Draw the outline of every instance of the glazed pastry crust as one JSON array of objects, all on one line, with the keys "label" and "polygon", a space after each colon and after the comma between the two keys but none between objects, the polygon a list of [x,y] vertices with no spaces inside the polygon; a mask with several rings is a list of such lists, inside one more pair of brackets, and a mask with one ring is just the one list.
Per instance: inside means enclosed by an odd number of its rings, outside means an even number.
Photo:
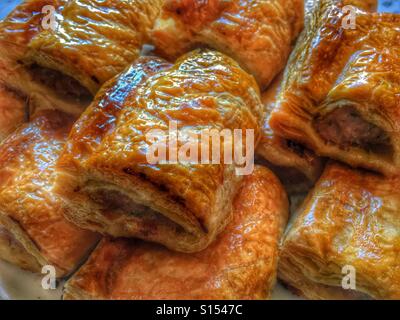
[{"label": "glazed pastry crust", "polygon": [[[277,106],[271,116],[270,125],[276,134],[306,145],[320,155],[337,159],[357,167],[363,167],[391,175],[398,172],[400,158],[399,149],[399,128],[395,121],[398,117],[397,107],[398,103],[396,96],[400,89],[398,76],[399,58],[399,34],[397,28],[400,21],[398,15],[369,13],[358,11],[356,15],[357,29],[342,29],[343,5],[342,1],[320,1],[320,5],[316,8],[310,21],[311,31],[303,34],[294,51],[287,68],[285,81],[280,92]],[[344,146],[322,138],[321,132],[316,129],[315,121],[326,116],[331,112],[345,106],[353,108],[360,119],[382,131],[388,137],[387,148],[375,150],[370,146],[356,145]],[[360,134],[367,134],[369,130],[365,130]]]},{"label": "glazed pastry crust", "polygon": [[[354,6],[362,10],[369,12],[376,12],[378,5],[378,0],[344,0],[344,5],[349,5]],[[319,1],[321,0],[317,0]]]},{"label": "glazed pastry crust", "polygon": [[1,257],[25,269],[36,272],[41,270],[42,265],[52,265],[56,267],[58,277],[63,277],[74,270],[98,240],[98,236],[90,232],[79,229],[64,218],[60,199],[53,194],[51,190],[54,179],[54,170],[55,162],[63,147],[69,130],[72,124],[72,118],[56,111],[41,111],[32,122],[23,126],[5,140],[0,147],[0,224],[2,232],[0,243],[1,247],[0,251]]},{"label": "glazed pastry crust", "polygon": [[[59,10],[68,0],[23,0],[21,4],[15,7],[5,19],[0,22],[0,35],[2,40],[17,45],[23,49],[31,40],[35,36],[41,31],[43,30],[41,21],[44,17],[42,11],[43,7],[50,5]],[[9,54],[19,54],[18,58],[23,58],[19,50],[17,53],[13,52],[9,52]]]},{"label": "glazed pastry crust", "polygon": [[[358,171],[337,163],[330,163],[321,178],[304,203],[293,223],[287,232],[280,254],[279,277],[298,292],[310,299],[321,299],[356,298],[368,296],[378,299],[400,299],[400,269],[398,257],[400,246],[400,224],[399,219],[400,193],[398,192],[399,178],[388,178],[362,171]],[[353,266],[356,271],[356,292],[341,289],[344,275],[341,269],[345,266]]]},{"label": "glazed pastry crust", "polygon": [[55,90],[36,80],[29,68],[21,62],[27,51],[27,47],[32,38],[42,30],[42,26],[41,22],[45,15],[41,11],[46,5],[50,5],[60,11],[66,0],[25,0],[12,11],[5,19],[0,22],[0,85],[12,91],[23,99],[29,101],[29,105],[34,109],[59,109],[65,112],[76,114],[80,114],[89,101],[72,99],[71,97],[62,96]]},{"label": "glazed pastry crust", "polygon": [[26,120],[27,112],[27,104],[23,97],[18,96],[17,94],[7,89],[0,85],[0,142],[2,141],[10,134],[20,125]]},{"label": "glazed pastry crust", "polygon": [[[142,77],[144,66],[139,64],[129,77],[140,79],[136,82],[129,81],[126,87],[125,75],[113,85],[98,95],[97,99],[76,124],[69,138],[66,149],[58,165],[59,177],[57,181],[56,190],[74,210],[68,210],[71,220],[79,225],[118,237],[136,237],[161,243],[175,250],[190,252],[204,249],[228,223],[232,199],[243,177],[236,175],[237,166],[220,164],[205,165],[199,164],[149,164],[145,152],[151,143],[145,138],[148,131],[155,128],[169,132],[169,121],[176,121],[179,128],[189,128],[193,133],[205,129],[254,129],[255,143],[258,141],[262,110],[258,87],[253,77],[244,72],[233,60],[219,53],[211,51],[195,51],[180,59],[166,70]],[[101,190],[108,194],[117,192],[119,196],[128,197],[135,203],[146,207],[147,212],[140,214],[140,210],[108,210],[93,199],[93,194]],[[119,95],[120,89],[110,98],[109,93],[119,87],[129,93],[126,99]],[[185,134],[177,138],[178,148],[187,142]],[[115,122],[109,127],[109,121],[112,117],[116,118]],[[79,132],[89,132],[90,139]],[[91,122],[94,116],[100,122]]]},{"label": "glazed pastry crust", "polygon": [[275,283],[279,240],[286,225],[288,214],[288,198],[278,179],[266,168],[256,167],[252,175],[245,177],[233,206],[233,219],[227,227],[211,245],[204,251],[188,255],[171,251],[158,245],[132,240],[103,240],[88,261],[69,281],[65,286],[64,299],[263,299],[268,298]]},{"label": "glazed pastry crust", "polygon": [[303,22],[303,0],[248,0],[244,1],[234,0],[227,1],[219,0],[202,1],[198,0],[166,0],[160,16],[157,20],[151,34],[152,40],[156,47],[156,51],[164,57],[172,60],[197,47],[211,47],[230,56],[240,63],[245,70],[254,75],[262,89],[267,87],[274,77],[283,69],[291,50],[291,44],[301,30]]},{"label": "glazed pastry crust", "polygon": [[147,34],[160,10],[162,0],[108,0],[104,1],[92,0],[69,1],[61,12],[61,20],[55,31],[49,30],[44,30],[31,41],[29,45],[30,49],[25,58],[28,63],[32,61],[44,67],[56,70],[77,80],[93,94],[97,92],[101,85],[122,71],[137,58],[138,58],[143,44],[147,43]]},{"label": "glazed pastry crust", "polygon": [[284,184],[289,193],[299,193],[307,191],[311,187],[312,187],[322,172],[324,161],[318,157],[311,151],[292,141],[283,138],[274,134],[269,125],[269,116],[275,107],[277,96],[283,78],[281,74],[273,82],[268,89],[262,95],[262,101],[265,107],[264,124],[262,130],[260,142],[255,153],[261,158],[259,162],[268,166],[275,172]]}]

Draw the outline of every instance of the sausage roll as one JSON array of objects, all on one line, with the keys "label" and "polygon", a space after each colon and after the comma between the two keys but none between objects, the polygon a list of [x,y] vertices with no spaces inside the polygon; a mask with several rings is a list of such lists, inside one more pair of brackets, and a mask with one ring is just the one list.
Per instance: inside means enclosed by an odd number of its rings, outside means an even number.
[{"label": "sausage roll", "polygon": [[[370,297],[378,299],[400,299],[400,266],[399,262],[400,242],[400,205],[399,178],[387,178],[373,173],[355,170],[341,164],[329,163],[327,167],[313,191],[309,194],[288,231],[281,250],[279,270],[279,277],[299,293],[308,298],[313,299],[365,298]],[[345,276],[354,277],[354,284]]]},{"label": "sausage roll", "polygon": [[25,269],[35,272],[41,272],[41,266],[50,265],[56,267],[57,277],[62,277],[70,273],[80,264],[98,240],[98,236],[89,231],[82,230],[69,222],[64,218],[61,200],[51,191],[54,180],[54,174],[55,162],[61,151],[72,123],[71,118],[57,111],[47,110],[38,113],[36,117],[29,123],[21,127],[4,141],[0,147],[0,257]]},{"label": "sausage roll", "polygon": [[37,65],[28,66],[21,62],[28,49],[27,46],[31,39],[43,29],[42,24],[46,20],[49,13],[45,10],[47,6],[52,6],[58,12],[62,7],[66,0],[25,0],[12,11],[4,20],[0,22],[0,84],[9,90],[29,101],[32,107],[52,109],[57,108],[69,113],[80,114],[84,108],[88,105],[92,98],[90,93],[79,85],[79,83],[71,78],[61,77],[60,74],[39,69]]},{"label": "sausage roll", "polygon": [[285,185],[286,189],[289,193],[297,193],[306,192],[309,188],[313,186],[316,181],[320,176],[324,162],[311,151],[297,143],[293,141],[282,138],[274,134],[269,125],[269,117],[276,104],[276,97],[282,81],[282,76],[274,80],[269,89],[262,94],[262,101],[265,107],[264,123],[261,135],[261,140],[256,151],[258,158],[260,164],[266,165],[274,171]]},{"label": "sausage roll", "polygon": [[[161,243],[174,250],[192,252],[204,249],[229,222],[231,202],[242,178],[238,170],[241,165],[236,162],[224,162],[225,154],[218,160],[212,150],[218,143],[209,139],[198,141],[200,135],[217,130],[220,147],[224,144],[219,134],[238,130],[242,141],[236,147],[252,146],[259,140],[259,127],[262,117],[262,106],[256,81],[231,59],[217,52],[206,50],[192,52],[181,58],[172,66],[164,66],[162,71],[155,72],[160,62],[149,61],[134,66],[121,76],[110,82],[97,96],[94,102],[75,125],[68,140],[66,148],[58,164],[58,177],[55,191],[65,199],[69,219],[82,227],[119,237],[135,237]],[[155,129],[158,133],[160,145],[164,145],[166,158],[155,161],[149,160],[149,151],[156,145],[148,134]],[[194,141],[198,143],[196,150],[201,157],[187,161],[178,161],[178,152],[187,155],[186,145]],[[175,125],[177,130],[170,130]]]},{"label": "sausage roll", "polygon": [[323,1],[317,7],[312,18],[310,31],[304,34],[293,53],[289,63],[286,77],[279,95],[277,105],[270,118],[270,125],[276,134],[306,145],[320,155],[337,159],[356,167],[363,167],[390,175],[400,172],[400,145],[399,116],[398,112],[400,85],[399,31],[400,19],[399,15],[368,13],[359,10],[355,12],[355,29],[351,29],[347,25],[342,1]]},{"label": "sausage roll", "polygon": [[160,15],[155,24],[151,34],[157,53],[168,59],[174,59],[196,47],[211,47],[232,57],[247,71],[253,74],[262,88],[266,88],[273,78],[284,68],[291,49],[292,42],[301,30],[303,23],[303,0],[209,0],[205,1],[197,0],[166,0]]},{"label": "sausage roll", "polygon": [[67,3],[61,13],[60,23],[55,30],[45,30],[32,39],[29,45],[29,50],[25,58],[28,63],[35,62],[38,66],[38,73],[53,73],[49,70],[55,70],[58,77],[65,75],[73,78],[94,95],[103,83],[122,71],[139,56],[142,46],[147,40],[147,34],[160,10],[163,0],[75,0]]},{"label": "sausage roll", "polygon": [[252,175],[246,176],[233,204],[233,219],[227,227],[209,247],[203,251],[191,254],[174,252],[158,245],[135,240],[103,240],[84,266],[69,280],[64,289],[64,299],[239,299],[264,299],[268,298],[275,283],[279,240],[288,219],[288,202],[286,194],[278,179],[266,168],[256,167]]}]

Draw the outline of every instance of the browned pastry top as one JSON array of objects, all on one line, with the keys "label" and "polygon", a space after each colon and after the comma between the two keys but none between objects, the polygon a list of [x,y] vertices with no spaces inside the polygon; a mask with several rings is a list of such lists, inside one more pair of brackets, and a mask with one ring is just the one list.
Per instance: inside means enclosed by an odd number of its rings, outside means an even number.
[{"label": "browned pastry top", "polygon": [[[308,99],[300,105],[306,110],[309,104],[316,105],[322,103],[343,73],[347,73],[347,67],[352,68],[354,72],[354,78],[350,77],[340,86],[345,86],[349,81],[354,84],[348,88],[352,92],[353,100],[361,102],[367,100],[371,103],[379,104],[380,100],[384,103],[390,119],[395,119],[399,117],[398,107],[399,103],[398,97],[387,96],[383,86],[371,96],[366,96],[363,84],[375,82],[374,78],[379,78],[383,83],[387,82],[397,87],[396,91],[400,91],[400,75],[395,71],[400,67],[399,49],[400,32],[396,26],[400,24],[400,16],[392,14],[379,14],[375,13],[369,14],[359,13],[356,17],[357,29],[343,29],[342,24],[345,13],[341,12],[340,6],[333,6],[331,11],[327,11],[328,17],[324,22],[324,27],[308,34],[303,47],[296,51],[297,55],[293,59],[296,63],[290,66],[293,72],[289,69],[287,83],[290,87],[285,88],[284,94],[280,98],[280,103],[289,103],[293,100],[306,97]],[[399,129],[397,122],[393,121],[393,127]]]},{"label": "browned pastry top", "polygon": [[[149,164],[146,156],[150,143],[146,138],[146,133],[152,129],[159,129],[168,132],[171,121],[176,121],[179,131],[186,130],[198,133],[203,129],[242,129],[244,134],[246,129],[254,130],[255,142],[258,141],[262,112],[258,86],[253,78],[240,68],[232,59],[213,51],[195,51],[179,59],[173,66],[150,77],[129,94],[121,106],[108,92],[102,102],[97,101],[88,109],[74,127],[67,144],[67,149],[60,162],[60,169],[66,159],[71,160],[71,155],[84,166],[99,168],[104,171],[127,178],[131,175],[138,175],[166,191],[192,209],[195,216],[201,221],[206,220],[218,186],[222,185],[225,166],[222,160],[219,164]],[[178,136],[178,147],[187,142],[187,136]],[[95,108],[102,108],[102,112],[92,119],[90,115]]]},{"label": "browned pastry top", "polygon": [[129,95],[135,95],[137,85],[147,77],[164,69],[171,67],[171,64],[160,58],[152,57],[139,57],[134,64],[120,75],[116,76],[105,84],[96,96],[94,101],[81,116],[71,129],[66,145],[65,150],[60,158],[59,165],[63,165],[64,160],[76,159],[76,161],[86,161],[99,147],[106,135],[114,130],[125,101]]},{"label": "browned pastry top", "polygon": [[67,0],[25,0],[12,11],[5,19],[0,22],[0,40],[8,41],[25,47],[36,34],[43,30],[41,21],[46,15],[41,11],[46,5],[50,5],[57,9],[66,3]]},{"label": "browned pastry top", "polygon": [[211,47],[230,56],[240,63],[243,68],[254,75],[263,90],[277,74],[283,69],[290,51],[292,42],[297,36],[303,25],[303,18],[304,12],[302,0],[215,0],[208,1],[192,0],[166,0],[160,16],[156,22],[152,34],[152,39],[155,44],[157,53],[170,59],[174,59],[194,48],[203,47]]},{"label": "browned pastry top", "polygon": [[101,1],[85,0],[67,1],[60,15],[59,22],[55,30],[44,30],[32,39],[29,45],[30,50],[25,57],[28,63],[35,62],[44,67],[51,68],[76,79],[94,95],[104,83],[122,71],[140,55],[141,48],[147,42],[147,30],[152,27],[154,19],[158,14],[162,0],[123,0],[105,0]]}]

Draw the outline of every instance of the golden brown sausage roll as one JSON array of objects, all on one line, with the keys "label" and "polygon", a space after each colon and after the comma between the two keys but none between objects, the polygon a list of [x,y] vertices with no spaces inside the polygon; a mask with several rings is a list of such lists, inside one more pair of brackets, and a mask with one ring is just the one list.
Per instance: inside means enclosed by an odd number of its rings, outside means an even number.
[{"label": "golden brown sausage roll", "polygon": [[54,173],[55,163],[63,147],[72,123],[71,118],[57,111],[40,111],[33,121],[21,127],[4,141],[0,147],[0,257],[25,269],[36,272],[41,272],[41,266],[50,265],[56,267],[57,277],[62,277],[72,272],[82,261],[98,240],[98,236],[89,231],[82,230],[70,223],[64,218],[61,200],[51,191],[54,180]]},{"label": "golden brown sausage roll", "polygon": [[[56,190],[65,200],[69,208],[67,214],[72,221],[83,227],[118,237],[135,237],[161,243],[174,250],[189,252],[198,251],[205,248],[227,224],[230,218],[232,200],[242,178],[238,169],[243,168],[241,164],[225,162],[224,154],[220,159],[214,158],[215,152],[208,149],[209,153],[199,151],[195,161],[177,161],[177,150],[184,150],[184,145],[195,140],[198,144],[196,151],[208,148],[210,139],[198,141],[199,135],[206,132],[231,133],[236,128],[243,139],[239,146],[253,147],[251,133],[255,144],[259,138],[259,127],[262,117],[262,106],[259,95],[259,90],[254,78],[241,69],[237,63],[220,53],[208,50],[192,52],[181,58],[172,67],[165,66],[163,71],[155,72],[156,67],[160,62],[149,61],[133,67],[120,77],[112,81],[98,95],[94,102],[75,125],[69,138],[66,149],[59,161]],[[165,160],[149,161],[149,151],[154,145],[147,134],[154,129],[161,131],[160,136],[167,136],[166,140],[176,143],[165,143]],[[248,164],[251,171],[251,149],[247,154],[250,158]],[[216,139],[223,145],[222,136]],[[169,131],[175,124],[177,130]]]},{"label": "golden brown sausage roll", "polygon": [[103,1],[93,0],[77,0],[69,1],[61,12],[61,21],[55,30],[44,30],[31,41],[29,45],[30,49],[26,57],[27,62],[34,62],[38,64],[41,71],[48,69],[55,70],[64,75],[74,78],[94,95],[103,83],[122,71],[139,56],[142,46],[147,40],[147,32],[153,25],[154,20],[158,16],[163,0],[107,0]]},{"label": "golden brown sausage roll", "polygon": [[302,206],[295,220],[287,232],[281,251],[279,270],[279,277],[305,297],[313,299],[330,299],[370,297],[378,299],[400,299],[400,266],[399,262],[400,242],[400,205],[399,178],[387,178],[372,173],[356,170],[340,164],[333,163],[328,165],[321,178]]},{"label": "golden brown sausage roll", "polygon": [[59,74],[40,69],[37,65],[26,66],[21,61],[26,53],[28,44],[33,37],[43,29],[42,23],[46,21],[49,11],[45,10],[47,6],[51,6],[56,10],[55,13],[62,9],[65,0],[25,0],[12,11],[4,20],[0,22],[0,84],[9,90],[13,91],[19,96],[30,101],[31,107],[52,109],[57,108],[69,113],[80,114],[84,108],[88,105],[92,97],[90,93],[79,85],[79,83],[71,78],[63,77]]},{"label": "golden brown sausage roll", "polygon": [[274,171],[285,185],[286,189],[289,193],[299,193],[307,191],[311,187],[312,187],[320,175],[323,167],[324,161],[318,157],[311,151],[299,144],[293,141],[287,140],[276,135],[271,129],[269,125],[269,117],[276,104],[276,99],[282,80],[280,75],[262,95],[262,101],[265,107],[264,123],[261,135],[261,140],[257,148],[256,152],[258,156],[258,163],[266,165]]},{"label": "golden brown sausage roll", "polygon": [[[282,138],[274,133],[269,124],[269,119],[272,112],[275,109],[278,96],[282,83],[289,76],[286,72],[277,76],[270,86],[262,95],[262,101],[265,107],[264,121],[261,140],[257,148],[257,161],[261,164],[266,165],[274,171],[285,185],[286,190],[290,193],[301,193],[305,192],[312,187],[320,175],[323,168],[324,161],[310,150],[295,141]],[[302,34],[307,33],[310,28],[310,22],[312,18],[312,12],[317,4],[317,0],[307,0],[304,5],[305,7],[305,26]]]},{"label": "golden brown sausage roll", "polygon": [[256,167],[253,174],[245,177],[233,206],[233,219],[226,228],[206,250],[192,254],[174,252],[155,244],[132,240],[103,240],[88,261],[69,281],[65,286],[64,299],[263,299],[268,298],[275,283],[279,240],[288,219],[288,202],[286,194],[278,179],[266,168]]},{"label": "golden brown sausage roll", "polygon": [[196,47],[210,47],[220,51],[230,56],[240,63],[243,68],[254,75],[262,88],[266,88],[273,78],[284,68],[291,49],[292,42],[301,30],[303,22],[303,0],[211,0],[204,1],[196,0],[166,0],[160,16],[156,21],[152,34],[152,40],[156,47],[157,52],[167,59],[174,59]]},{"label": "golden brown sausage roll", "polygon": [[312,18],[311,28],[298,43],[289,63],[287,74],[280,93],[277,105],[270,119],[270,124],[275,133],[284,137],[304,144],[320,155],[337,159],[357,167],[363,167],[389,174],[398,173],[400,166],[400,137],[397,108],[399,104],[398,93],[400,89],[399,30],[400,17],[398,15],[355,12],[355,29],[348,28],[347,20],[342,1],[321,1]]}]

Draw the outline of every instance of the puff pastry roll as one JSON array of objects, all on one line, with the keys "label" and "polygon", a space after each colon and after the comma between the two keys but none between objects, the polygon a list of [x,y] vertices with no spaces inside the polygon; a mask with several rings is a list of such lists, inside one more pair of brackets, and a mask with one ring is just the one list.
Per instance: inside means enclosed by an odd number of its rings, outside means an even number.
[{"label": "puff pastry roll", "polygon": [[232,57],[247,71],[255,76],[262,89],[267,87],[276,75],[284,68],[291,49],[292,42],[302,29],[304,12],[303,5],[303,0],[210,0],[205,1],[197,0],[166,0],[161,13],[155,24],[151,34],[157,53],[168,59],[174,59],[196,47],[211,47]]},{"label": "puff pastry roll", "polygon": [[[330,299],[370,297],[378,299],[400,299],[400,268],[399,261],[400,239],[400,194],[398,190],[399,178],[387,178],[372,173],[356,170],[340,164],[330,163],[314,189],[306,199],[292,225],[287,232],[281,251],[279,270],[279,276],[299,293],[310,299]],[[355,277],[355,291],[342,289],[342,280],[352,267]]]},{"label": "puff pastry roll", "polygon": [[400,164],[400,140],[397,108],[399,104],[398,95],[400,89],[399,28],[400,19],[399,15],[368,13],[357,11],[355,15],[356,29],[344,28],[343,23],[346,18],[341,1],[321,1],[314,13],[311,24],[311,30],[304,35],[295,49],[288,66],[287,74],[280,93],[277,105],[270,118],[270,125],[276,134],[304,144],[320,155],[340,160],[356,167],[364,167],[390,175],[399,172]]},{"label": "puff pastry roll", "polygon": [[69,113],[80,114],[85,107],[89,104],[92,98],[91,94],[76,81],[71,78],[63,77],[59,74],[42,70],[36,65],[28,66],[21,62],[28,49],[28,44],[34,36],[38,34],[43,29],[42,25],[46,20],[49,13],[45,10],[47,6],[51,6],[56,10],[55,13],[61,10],[65,0],[25,0],[12,11],[4,20],[0,22],[0,84],[8,89],[13,91],[18,95],[29,101],[32,108],[41,108],[54,109],[56,108]]},{"label": "puff pastry roll", "polygon": [[[148,66],[141,64],[134,66],[112,84],[107,85],[73,128],[65,150],[58,164],[58,177],[55,191],[65,199],[67,206],[72,208],[66,212],[70,219],[82,227],[106,233],[116,237],[135,237],[161,243],[174,250],[189,252],[198,251],[205,248],[227,224],[230,218],[232,200],[243,177],[237,174],[238,165],[226,163],[222,157],[217,164],[204,153],[209,165],[197,158],[199,163],[174,161],[172,156],[164,161],[149,162],[147,156],[152,144],[146,137],[149,130],[156,129],[173,138],[174,134],[169,135],[171,123],[175,123],[177,129],[176,140],[176,149],[169,144],[165,146],[165,154],[170,155],[190,141],[192,134],[198,134],[207,129],[228,130],[240,129],[243,135],[249,130],[254,133],[254,142],[258,142],[262,111],[259,90],[254,78],[241,69],[237,63],[220,53],[208,50],[192,52],[178,60],[176,64],[159,72],[147,72]],[[199,142],[199,149],[208,144],[208,140],[203,144]],[[245,136],[241,145],[249,140]]]},{"label": "puff pastry roll", "polygon": [[321,158],[317,157],[313,152],[293,141],[287,140],[276,135],[271,129],[269,125],[269,117],[275,106],[277,96],[282,80],[281,74],[262,95],[262,101],[265,108],[264,123],[261,135],[261,139],[256,151],[257,159],[260,164],[266,165],[274,171],[285,185],[286,189],[289,193],[301,193],[306,191],[312,187],[321,174],[324,162]]},{"label": "puff pastry roll", "polygon": [[174,252],[158,245],[135,240],[103,240],[84,266],[65,285],[64,299],[239,299],[263,299],[268,298],[275,283],[279,240],[287,222],[288,212],[288,198],[278,179],[266,168],[256,167],[252,175],[246,176],[235,199],[233,207],[233,219],[227,227],[209,247],[201,252],[190,254]]},{"label": "puff pastry roll", "polygon": [[0,257],[25,269],[35,272],[41,272],[41,266],[50,265],[56,267],[57,277],[62,277],[70,273],[80,264],[98,240],[98,236],[91,232],[80,229],[66,220],[63,215],[61,201],[51,190],[54,179],[54,172],[55,162],[61,151],[72,123],[71,118],[56,111],[40,111],[32,121],[24,125],[6,139],[0,147]]},{"label": "puff pastry roll", "polygon": [[147,41],[147,34],[159,13],[163,0],[78,0],[69,1],[61,12],[61,20],[55,31],[51,30],[44,30],[31,41],[29,45],[30,49],[25,58],[27,62],[34,62],[44,69],[55,70],[60,73],[75,79],[93,94],[97,92],[102,84],[124,70],[128,66],[139,56],[142,47]]}]

